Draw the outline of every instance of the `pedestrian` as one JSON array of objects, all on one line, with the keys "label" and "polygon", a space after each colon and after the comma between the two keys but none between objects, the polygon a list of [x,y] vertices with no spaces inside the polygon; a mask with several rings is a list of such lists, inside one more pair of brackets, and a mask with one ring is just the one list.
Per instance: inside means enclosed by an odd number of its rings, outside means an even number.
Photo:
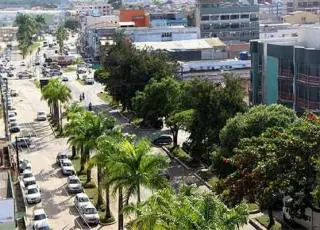
[{"label": "pedestrian", "polygon": [[82,96],[83,101],[85,99],[85,95],[83,91]]},{"label": "pedestrian", "polygon": [[88,108],[89,111],[92,111],[92,103],[90,101]]},{"label": "pedestrian", "polygon": [[81,93],[79,99],[81,103],[82,100],[82,95]]}]

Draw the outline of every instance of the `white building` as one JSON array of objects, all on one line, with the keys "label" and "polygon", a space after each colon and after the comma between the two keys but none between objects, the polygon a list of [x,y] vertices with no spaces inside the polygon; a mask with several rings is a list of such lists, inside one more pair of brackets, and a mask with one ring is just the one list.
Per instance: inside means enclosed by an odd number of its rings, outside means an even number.
[{"label": "white building", "polygon": [[88,4],[82,5],[84,4],[76,5],[75,5],[77,12],[81,15],[86,15],[99,16],[110,15],[113,13],[113,9],[111,5],[112,4],[104,3],[91,3],[93,4]]},{"label": "white building", "polygon": [[129,27],[124,29],[124,33],[129,37],[130,37],[133,42],[151,42],[168,41],[172,41],[187,40],[196,39],[200,38],[200,32],[199,28],[195,27],[184,27],[180,26],[178,27],[157,28],[137,27]]}]

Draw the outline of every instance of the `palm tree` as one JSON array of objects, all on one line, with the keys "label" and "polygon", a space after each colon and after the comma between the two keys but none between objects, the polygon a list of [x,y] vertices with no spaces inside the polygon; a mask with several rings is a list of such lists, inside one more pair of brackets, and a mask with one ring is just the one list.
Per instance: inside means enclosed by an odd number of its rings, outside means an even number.
[{"label": "palm tree", "polygon": [[119,229],[123,229],[123,210],[122,189],[124,189],[124,198],[126,204],[128,204],[130,199],[133,195],[137,195],[137,203],[141,203],[141,186],[151,189],[165,187],[167,182],[165,178],[160,175],[160,171],[168,165],[166,159],[162,156],[150,154],[150,143],[145,139],[141,139],[138,143],[134,144],[127,140],[122,141],[119,146],[119,154],[113,154],[107,165],[109,172],[107,180],[108,185],[113,187],[113,192],[119,191],[119,220],[118,218],[119,225]]},{"label": "palm tree", "polygon": [[42,92],[42,99],[46,100],[49,106],[52,113],[53,119],[55,121],[59,124],[60,122],[61,131],[62,129],[62,117],[60,113],[61,113],[62,107],[61,105],[67,102],[72,98],[71,95],[71,91],[67,86],[63,84],[57,79],[51,79],[46,86],[43,87]]},{"label": "palm tree", "polygon": [[191,194],[186,194],[183,192],[175,193],[169,189],[161,189],[154,194],[146,201],[134,206],[128,206],[125,211],[129,213],[133,212],[138,213],[135,220],[130,223],[131,229],[166,229],[175,230],[184,229],[207,230],[231,230],[238,229],[238,226],[246,224],[248,215],[247,207],[245,204],[241,204],[231,209],[227,208],[224,203],[212,194],[203,194],[199,193]]},{"label": "palm tree", "polygon": [[63,53],[64,41],[68,39],[68,32],[64,26],[65,25],[59,25],[58,29],[56,33],[56,38],[58,42],[59,48],[59,50],[61,54]]}]

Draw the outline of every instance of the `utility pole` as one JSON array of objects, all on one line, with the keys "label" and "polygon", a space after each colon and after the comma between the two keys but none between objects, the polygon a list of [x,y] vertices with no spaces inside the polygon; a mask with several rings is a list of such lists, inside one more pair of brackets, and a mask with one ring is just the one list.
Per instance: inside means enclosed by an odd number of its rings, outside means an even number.
[{"label": "utility pole", "polygon": [[16,151],[16,157],[17,165],[18,173],[20,173],[19,157],[19,155],[18,142],[18,138],[16,135],[15,139],[16,139],[15,145]]}]

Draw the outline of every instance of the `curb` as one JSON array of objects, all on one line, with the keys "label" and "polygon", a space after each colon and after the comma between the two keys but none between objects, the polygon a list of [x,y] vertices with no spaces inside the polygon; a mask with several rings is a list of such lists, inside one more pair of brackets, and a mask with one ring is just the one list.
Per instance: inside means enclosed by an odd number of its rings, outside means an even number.
[{"label": "curb", "polygon": [[255,229],[260,230],[266,230],[259,225],[259,224],[254,221],[255,220],[250,219],[249,222]]}]

